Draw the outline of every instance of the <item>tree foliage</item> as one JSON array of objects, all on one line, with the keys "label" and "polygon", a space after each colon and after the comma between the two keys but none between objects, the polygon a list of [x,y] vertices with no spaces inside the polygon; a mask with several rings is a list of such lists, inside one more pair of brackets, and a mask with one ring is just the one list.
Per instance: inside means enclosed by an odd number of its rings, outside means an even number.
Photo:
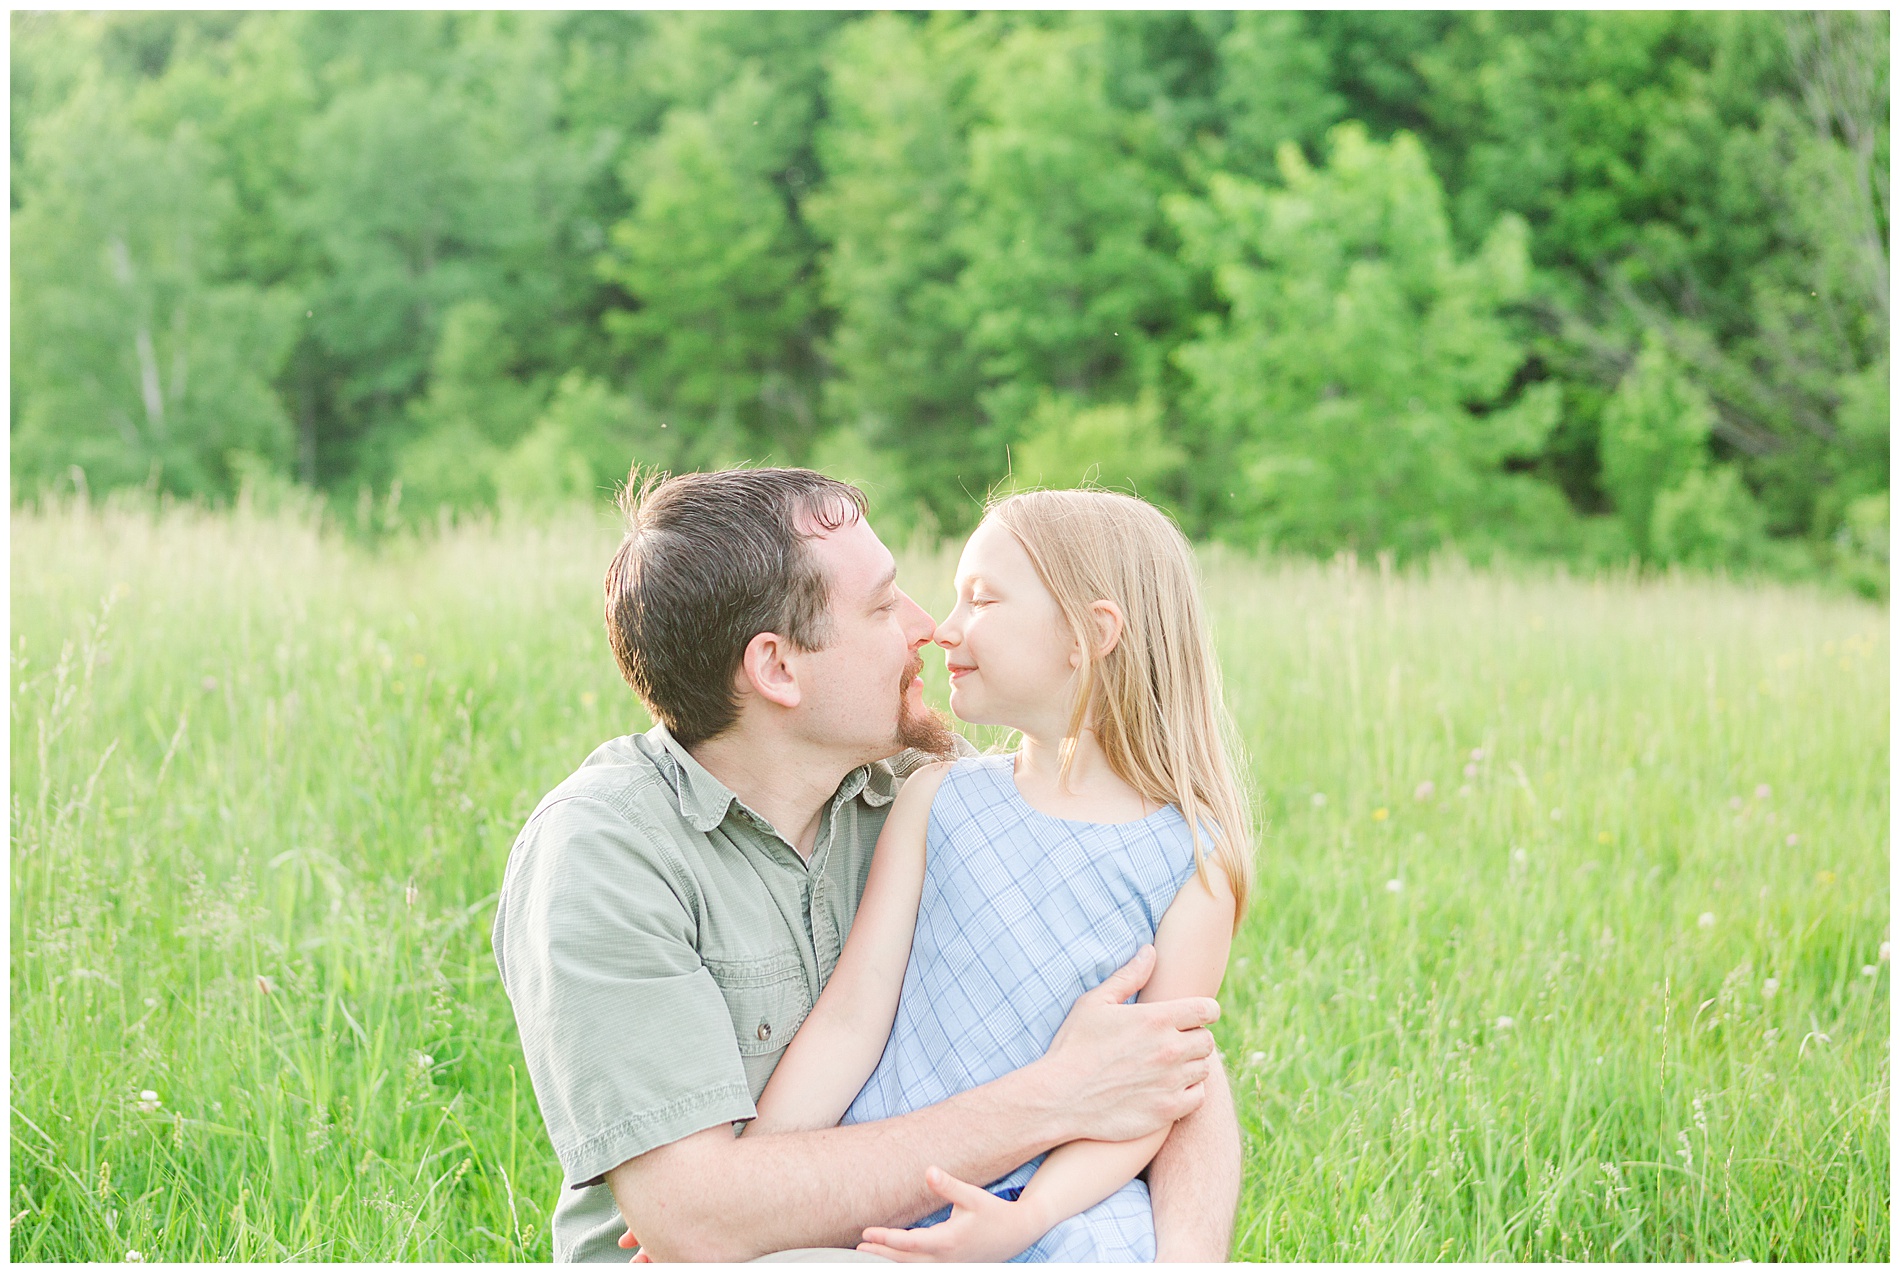
[{"label": "tree foliage", "polygon": [[135,127],[124,87],[88,74],[58,109],[35,121],[26,144],[24,184],[34,196],[13,220],[14,364],[19,397],[12,433],[12,463],[26,475],[80,466],[99,487],[156,480],[185,494],[215,493],[233,481],[232,453],[246,452],[280,464],[289,458],[289,426],[271,382],[282,363],[292,331],[289,308],[295,299],[226,274],[216,230],[233,203],[229,185],[215,178],[209,146],[188,120],[158,134]]},{"label": "tree foliage", "polygon": [[343,495],[402,481],[406,508],[552,502],[609,486],[628,466],[820,461],[866,479],[891,525],[957,530],[1004,477],[1128,482],[1171,507],[1193,534],[1306,549],[1493,550],[1822,568],[1883,588],[1888,439],[1889,32],[1887,15],[1652,12],[931,14],[459,13],[17,14],[13,16],[14,474],[23,495],[82,470],[93,488],[143,482],[216,500],[260,468]]},{"label": "tree foliage", "polygon": [[1476,253],[1462,259],[1453,247],[1441,191],[1420,145],[1407,134],[1376,144],[1357,125],[1342,125],[1332,134],[1327,167],[1315,170],[1292,143],[1282,143],[1280,187],[1215,173],[1206,202],[1180,199],[1171,205],[1190,259],[1210,272],[1229,313],[1211,320],[1176,355],[1192,383],[1187,406],[1226,481],[1212,493],[1225,532],[1318,550],[1341,542],[1424,550],[1449,541],[1509,533],[1515,524],[1564,512],[1533,479],[1505,471],[1507,461],[1535,456],[1556,419],[1557,386],[1540,383],[1512,393],[1529,352],[1504,312],[1527,291],[1529,270],[1523,223],[1502,218]]}]

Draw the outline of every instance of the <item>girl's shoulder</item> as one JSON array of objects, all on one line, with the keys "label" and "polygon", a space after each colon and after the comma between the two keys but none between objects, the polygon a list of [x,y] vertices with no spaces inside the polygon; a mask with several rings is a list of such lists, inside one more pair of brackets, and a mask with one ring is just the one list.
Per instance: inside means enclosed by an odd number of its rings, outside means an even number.
[{"label": "girl's shoulder", "polygon": [[900,804],[913,802],[934,792],[959,761],[955,760],[933,760],[919,766],[903,779],[897,794],[897,800]]},{"label": "girl's shoulder", "polygon": [[1013,776],[1016,757],[1013,752],[987,752],[981,754],[955,757],[952,761],[939,762],[945,776],[953,776],[959,780],[978,775],[993,778],[999,775]]},{"label": "girl's shoulder", "polygon": [[992,787],[998,780],[1012,781],[1014,758],[1012,754],[985,754],[934,761],[919,767],[903,783],[898,794],[898,801],[902,806],[929,805],[945,786],[967,787],[971,782]]},{"label": "girl's shoulder", "polygon": [[919,766],[904,779],[898,791],[897,800],[903,806],[930,802],[945,783],[955,775],[981,770],[985,764],[998,758],[989,756],[961,756],[951,759],[934,760]]}]

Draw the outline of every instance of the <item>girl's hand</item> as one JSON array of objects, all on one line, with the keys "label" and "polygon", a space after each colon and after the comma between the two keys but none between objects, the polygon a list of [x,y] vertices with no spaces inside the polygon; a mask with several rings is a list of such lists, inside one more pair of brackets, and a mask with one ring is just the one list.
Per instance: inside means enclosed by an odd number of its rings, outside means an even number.
[{"label": "girl's hand", "polygon": [[952,1215],[940,1225],[912,1229],[866,1228],[858,1250],[905,1262],[1000,1262],[1009,1260],[1033,1244],[1043,1234],[1022,1202],[1006,1202],[984,1189],[951,1176],[932,1165],[925,1174],[928,1188],[952,1205]]}]

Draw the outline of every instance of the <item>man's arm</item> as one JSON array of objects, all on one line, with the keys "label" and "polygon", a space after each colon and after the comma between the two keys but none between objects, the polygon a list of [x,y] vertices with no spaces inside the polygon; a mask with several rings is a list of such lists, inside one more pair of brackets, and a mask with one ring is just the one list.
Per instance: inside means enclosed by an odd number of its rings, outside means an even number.
[{"label": "man's arm", "polygon": [[1153,950],[1145,949],[1135,960],[1077,1002],[1045,1057],[993,1082],[900,1118],[827,1129],[735,1138],[723,1126],[698,1133],[631,1158],[608,1173],[608,1182],[630,1228],[654,1260],[746,1260],[769,1251],[812,1246],[855,1246],[868,1225],[908,1225],[942,1205],[925,1183],[926,1168],[934,1164],[964,1179],[990,1181],[1055,1145],[1076,1139],[1129,1140],[1167,1126],[1200,1106],[1211,1070],[1212,1039],[1203,1027],[1219,1015],[1212,999],[1181,999],[1151,1004],[1122,1003],[1145,983],[1153,967]]},{"label": "man's arm", "polygon": [[1157,1239],[1157,1262],[1220,1262],[1229,1260],[1242,1168],[1240,1135],[1230,1089],[1223,1065],[1216,1063],[1205,1082],[1206,1098],[1195,1111],[1177,1122],[1147,1170]]}]

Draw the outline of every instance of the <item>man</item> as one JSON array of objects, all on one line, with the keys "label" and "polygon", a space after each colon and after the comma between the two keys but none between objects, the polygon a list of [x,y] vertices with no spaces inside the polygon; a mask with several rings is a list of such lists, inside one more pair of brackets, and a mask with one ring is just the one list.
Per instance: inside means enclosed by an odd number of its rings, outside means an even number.
[{"label": "man", "polygon": [[958,741],[922,701],[919,649],[933,636],[933,621],[897,587],[894,559],[869,526],[860,491],[807,470],[759,469],[675,477],[622,496],[630,528],[606,575],[606,622],[615,660],[658,724],[647,733],[607,742],[537,807],[510,854],[493,936],[536,1094],[567,1183],[552,1219],[556,1260],[618,1260],[630,1232],[651,1259],[744,1260],[786,1250],[853,1248],[865,1225],[908,1225],[942,1205],[923,1183],[929,1165],[984,1182],[1069,1139],[1129,1139],[1174,1125],[1149,1171],[1160,1259],[1224,1260],[1239,1180],[1239,1142],[1225,1081],[1206,1028],[1219,1012],[1212,999],[1127,1005],[1153,966],[1148,950],[1076,1004],[1046,1056],[1014,1074],[901,1118],[811,1132],[737,1138],[778,1059],[835,967],[867,875],[873,846],[903,771]]}]

